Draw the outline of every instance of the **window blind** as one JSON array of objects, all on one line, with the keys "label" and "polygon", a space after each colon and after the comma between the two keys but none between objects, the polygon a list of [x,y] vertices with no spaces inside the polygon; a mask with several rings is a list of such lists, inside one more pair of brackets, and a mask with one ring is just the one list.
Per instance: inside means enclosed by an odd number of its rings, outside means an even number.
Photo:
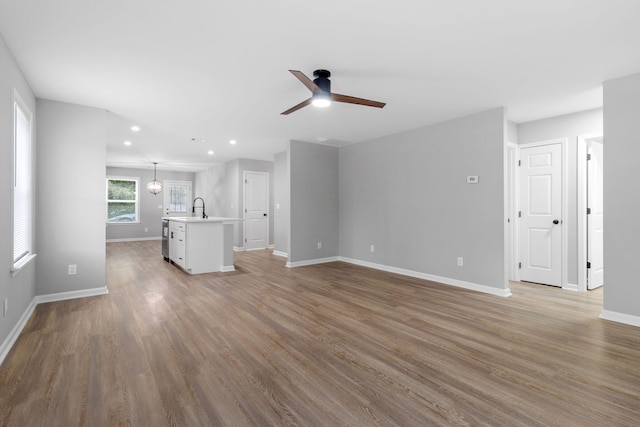
[{"label": "window blind", "polygon": [[26,256],[31,252],[31,174],[31,142],[30,115],[29,117],[16,101],[14,107],[14,167],[13,200],[13,260],[14,264]]}]

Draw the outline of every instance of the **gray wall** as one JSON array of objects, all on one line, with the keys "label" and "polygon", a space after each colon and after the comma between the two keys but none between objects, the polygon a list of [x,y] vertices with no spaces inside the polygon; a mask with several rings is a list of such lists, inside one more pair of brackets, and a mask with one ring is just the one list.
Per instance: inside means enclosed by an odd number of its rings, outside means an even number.
[{"label": "gray wall", "polygon": [[517,131],[519,144],[545,141],[562,138],[568,138],[567,154],[568,158],[566,163],[568,168],[567,175],[568,179],[567,188],[568,194],[566,220],[565,228],[568,232],[568,284],[578,285],[578,235],[577,222],[578,218],[577,203],[577,144],[578,136],[593,133],[602,133],[603,127],[603,109],[594,109],[520,124]]},{"label": "gray wall", "polygon": [[[12,209],[11,205],[13,142],[13,90],[16,89],[21,97],[29,107],[34,118],[32,123],[34,131],[33,136],[34,158],[37,153],[36,110],[36,101],[33,94],[1,36],[0,37],[0,201],[0,243],[0,309],[6,297],[9,303],[7,316],[0,321],[0,345],[5,341],[29,305],[35,295],[35,270],[40,258],[35,258],[16,275],[11,278],[10,271],[12,264],[12,248],[10,243],[12,239]],[[35,205],[35,213],[37,218],[37,205]],[[36,237],[39,230],[35,229]]]},{"label": "gray wall", "polygon": [[[161,227],[161,219],[163,215],[163,208],[158,206],[163,206],[163,192],[154,195],[146,190],[146,184],[153,180],[154,172],[152,168],[148,169],[122,168],[116,167],[106,167],[106,176],[139,177],[140,195],[139,201],[140,217],[140,223],[134,224],[106,224],[106,240],[131,239],[150,239],[155,238],[160,239],[162,234]],[[167,171],[159,168],[156,173],[158,181],[170,180],[187,181],[194,182],[194,174],[186,172]],[[106,211],[102,213],[105,218]],[[209,211],[209,206],[207,205],[207,211]]]},{"label": "gray wall", "polygon": [[604,128],[606,145],[604,159],[604,226],[606,231],[604,245],[605,284],[604,291],[604,310],[631,316],[635,316],[635,321],[640,324],[640,276],[638,272],[638,260],[640,260],[640,222],[639,218],[640,206],[640,196],[637,183],[638,161],[640,157],[640,73],[630,76],[604,82]]},{"label": "gray wall", "polygon": [[[340,153],[340,256],[506,290],[504,234],[504,173],[503,156],[506,133],[505,110],[501,108],[341,148]],[[466,184],[467,175],[479,175],[479,184]],[[299,176],[292,171],[292,206],[295,201],[293,186]],[[292,208],[292,234],[296,229],[295,212]],[[457,257],[464,257],[464,267],[457,267]],[[375,245],[375,253],[370,252],[371,244]]]},{"label": "gray wall", "polygon": [[[37,176],[37,247],[38,253],[36,274],[37,294],[48,294],[105,287],[105,210],[106,110],[38,99],[37,104],[38,130]],[[77,264],[77,275],[69,276],[66,271],[69,264]]]},{"label": "gray wall", "polygon": [[284,254],[288,254],[289,233],[290,223],[290,196],[289,185],[288,152],[284,152],[274,155],[274,230],[273,234],[274,238],[274,250]]},{"label": "gray wall", "polygon": [[[330,257],[335,257],[339,255],[339,148],[296,141],[290,141],[289,150],[290,192],[290,234],[289,253],[288,261],[292,263]],[[322,249],[317,248],[317,242],[322,242]]]}]

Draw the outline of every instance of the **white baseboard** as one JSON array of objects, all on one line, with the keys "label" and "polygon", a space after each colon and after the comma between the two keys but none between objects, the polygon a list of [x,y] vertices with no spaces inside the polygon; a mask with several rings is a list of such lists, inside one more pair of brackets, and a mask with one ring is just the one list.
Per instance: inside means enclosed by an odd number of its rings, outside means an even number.
[{"label": "white baseboard", "polygon": [[606,320],[612,321],[629,325],[633,326],[640,327],[640,316],[629,315],[627,314],[615,312],[603,309],[599,317],[600,318]]},{"label": "white baseboard", "polygon": [[274,249],[273,251],[273,255],[279,256],[281,257],[288,258],[288,254],[284,252],[279,251]]},{"label": "white baseboard", "polygon": [[38,305],[34,297],[14,327],[9,334],[0,347],[0,365],[1,365],[23,330],[35,309],[35,307]]},{"label": "white baseboard", "polygon": [[339,257],[340,261],[375,269],[402,275],[436,282],[457,287],[489,294],[502,297],[507,297],[511,296],[510,288],[501,289],[455,279],[438,276],[420,272],[398,268],[345,257]]},{"label": "white baseboard", "polygon": [[37,304],[67,300],[81,298],[104,295],[108,294],[108,290],[106,286],[105,287],[97,288],[76,291],[72,291],[36,296],[35,299]]},{"label": "white baseboard", "polygon": [[231,265],[227,266],[223,266],[221,270],[221,272],[230,272],[235,271],[235,269],[234,265]]},{"label": "white baseboard", "polygon": [[576,291],[576,293],[579,289],[577,284],[575,284],[567,283],[566,285],[562,287],[563,290]]},{"label": "white baseboard", "polygon": [[108,290],[105,286],[101,288],[97,288],[78,291],[74,291],[52,294],[35,296],[18,321],[10,333],[0,347],[0,365],[2,363],[15,343],[38,304],[94,296],[108,294]]},{"label": "white baseboard", "polygon": [[107,239],[106,242],[108,243],[123,242],[144,241],[158,240],[162,240],[162,237],[139,237],[137,238],[129,238],[111,239]]},{"label": "white baseboard", "polygon": [[275,249],[275,245],[273,244],[271,244],[266,247],[269,249]]},{"label": "white baseboard", "polygon": [[327,257],[325,258],[315,259],[293,262],[287,262],[285,265],[286,267],[291,268],[299,267],[318,264],[340,261],[340,257]]},{"label": "white baseboard", "polygon": [[244,247],[240,247],[234,246],[233,249],[233,251],[240,252],[245,250]]}]

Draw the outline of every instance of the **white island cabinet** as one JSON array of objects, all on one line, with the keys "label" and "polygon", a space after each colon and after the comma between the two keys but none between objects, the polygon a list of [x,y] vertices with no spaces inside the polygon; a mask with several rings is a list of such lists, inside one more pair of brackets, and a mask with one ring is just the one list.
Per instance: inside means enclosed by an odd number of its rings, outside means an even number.
[{"label": "white island cabinet", "polygon": [[162,219],[169,220],[169,257],[172,262],[190,274],[199,274],[213,272],[226,272],[235,270],[233,263],[233,231],[234,223],[242,220],[235,218],[212,217],[208,218],[186,217],[166,217]]}]

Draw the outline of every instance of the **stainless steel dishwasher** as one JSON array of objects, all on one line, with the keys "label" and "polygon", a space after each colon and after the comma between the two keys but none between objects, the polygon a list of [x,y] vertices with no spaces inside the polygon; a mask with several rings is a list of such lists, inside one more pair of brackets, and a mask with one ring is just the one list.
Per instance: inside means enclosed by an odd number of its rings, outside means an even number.
[{"label": "stainless steel dishwasher", "polygon": [[169,262],[170,261],[169,254],[169,220],[163,219],[162,222],[162,257],[163,255],[165,261]]}]

